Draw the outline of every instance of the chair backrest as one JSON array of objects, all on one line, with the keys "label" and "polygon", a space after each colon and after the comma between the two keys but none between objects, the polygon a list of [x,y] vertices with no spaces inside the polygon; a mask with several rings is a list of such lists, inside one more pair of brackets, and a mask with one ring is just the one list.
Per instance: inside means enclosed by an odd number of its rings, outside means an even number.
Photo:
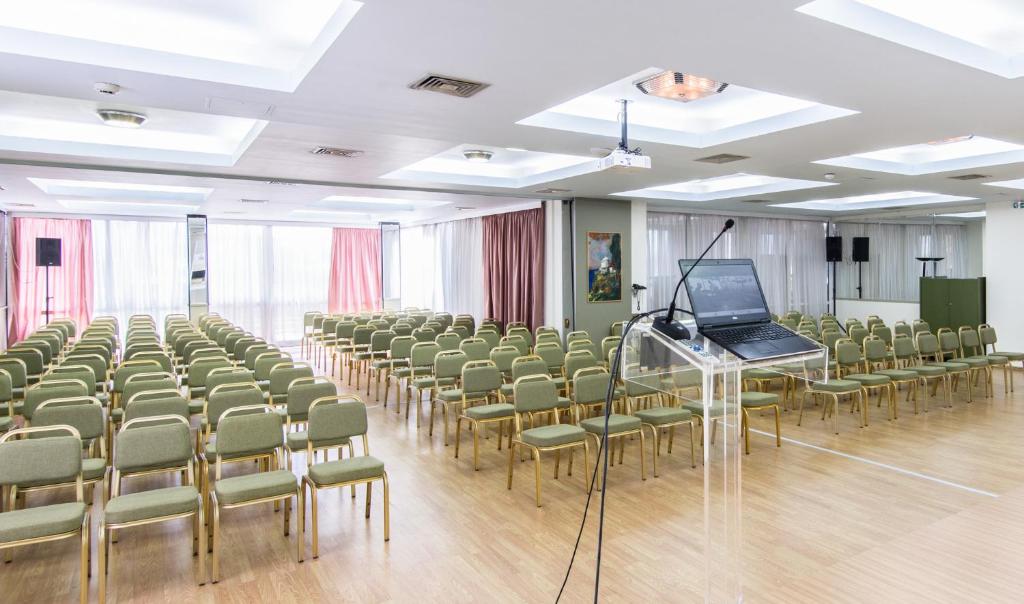
[{"label": "chair backrest", "polygon": [[957,334],[948,328],[940,328],[937,335],[939,339],[939,343],[940,349],[944,356],[948,354],[956,358],[960,353],[960,340]]},{"label": "chair backrest", "polygon": [[103,408],[99,400],[91,396],[80,397],[53,398],[45,401],[36,408],[32,421],[33,427],[66,425],[74,426],[84,443],[103,436],[105,432],[105,425]]},{"label": "chair backrest", "polygon": [[873,334],[864,340],[863,347],[864,358],[868,363],[868,369],[875,363],[883,363],[887,358],[887,343],[881,338]]},{"label": "chair backrest", "polygon": [[877,317],[873,316],[867,318],[866,323],[866,328],[870,331],[876,326],[884,325],[884,321]]},{"label": "chair backrest", "polygon": [[207,378],[210,372],[216,368],[227,367],[233,367],[232,362],[225,357],[213,357],[207,358],[199,359],[190,364],[188,372],[188,383],[190,388],[205,387]]},{"label": "chair backrest", "polygon": [[244,362],[247,350],[252,346],[260,344],[265,344],[265,342],[256,337],[247,335],[242,337],[235,341],[233,348],[230,351],[233,358],[237,361],[245,363]]},{"label": "chair backrest", "polygon": [[893,326],[893,330],[894,336],[904,335],[913,338],[914,332],[910,325],[903,321],[897,321]]},{"label": "chair backrest", "polygon": [[601,350],[602,358],[608,358],[609,354],[618,347],[621,341],[621,337],[617,336],[610,336],[602,339],[601,344]]},{"label": "chair backrest", "polygon": [[240,367],[219,367],[210,371],[206,379],[206,392],[208,393],[218,386],[226,384],[251,384],[255,385],[255,380],[252,373],[245,369]]},{"label": "chair backrest", "polygon": [[173,415],[188,419],[190,415],[188,402],[180,392],[174,389],[156,390],[140,392],[131,396],[124,406],[124,413],[123,420],[128,421],[141,417],[149,417],[165,415]]},{"label": "chair backrest", "polygon": [[573,401],[578,404],[589,404],[603,402],[606,398],[611,376],[603,367],[587,367],[577,370],[573,377]]},{"label": "chair backrest", "polygon": [[[13,392],[12,379],[10,373],[4,369],[0,369],[0,404],[4,404],[13,400]],[[4,413],[5,409],[0,406],[0,414]]]},{"label": "chair backrest", "polygon": [[410,356],[410,364],[414,367],[432,367],[437,354],[441,352],[441,347],[436,343],[431,341],[429,342],[418,342],[411,347]]},{"label": "chair backrest", "polygon": [[535,337],[535,347],[536,347],[544,343],[548,343],[552,342],[558,344],[561,348],[561,336],[556,332],[542,331],[544,332],[538,332]]},{"label": "chair backrest", "polygon": [[43,355],[38,349],[27,347],[20,347],[17,346],[7,349],[6,356],[19,359],[23,361],[28,375],[33,376],[40,375],[44,369],[44,360]]},{"label": "chair backrest", "polygon": [[499,342],[499,346],[513,346],[518,350],[520,355],[525,355],[529,354],[530,344],[520,335],[504,336]]},{"label": "chair backrest", "polygon": [[434,376],[439,379],[444,379],[457,377],[461,376],[462,368],[468,361],[468,357],[462,352],[458,350],[443,350],[436,355],[434,362]]},{"label": "chair backrest", "polygon": [[378,330],[371,334],[370,351],[374,353],[383,353],[389,351],[392,340],[396,337],[396,334],[388,329]]},{"label": "chair backrest", "polygon": [[160,343],[154,339],[147,339],[144,341],[131,341],[127,342],[123,356],[123,360],[132,360],[134,356],[142,352],[155,352],[162,353],[164,349]]},{"label": "chair backrest", "polygon": [[259,353],[255,359],[253,373],[256,380],[269,380],[270,371],[275,366],[283,362],[292,361],[291,355],[279,350],[269,350],[264,352]]},{"label": "chair backrest", "polygon": [[237,407],[245,407],[257,405],[265,406],[262,390],[254,384],[221,384],[210,391],[205,400],[203,413],[212,429],[217,430],[221,416],[228,410]]},{"label": "chair backrest", "polygon": [[533,343],[533,336],[528,328],[524,326],[518,326],[514,327],[510,327],[505,334],[509,337],[520,336],[526,341],[527,345],[532,347]]},{"label": "chair backrest", "polygon": [[617,337],[621,337],[624,328],[626,324],[626,321],[618,321],[611,324],[609,332],[609,335]]},{"label": "chair backrest", "polygon": [[472,333],[468,327],[464,325],[453,324],[453,325],[447,328],[446,333],[454,333],[459,337],[460,341],[470,337],[471,333]]},{"label": "chair backrest", "polygon": [[548,375],[528,375],[518,378],[514,383],[513,389],[514,397],[514,405],[516,413],[527,413],[549,411],[555,409],[559,403],[556,385]]},{"label": "chair backrest", "polygon": [[915,347],[914,340],[908,335],[896,335],[893,340],[892,347],[892,352],[895,359],[902,360],[913,360],[917,355],[917,351]]},{"label": "chair backrest", "polygon": [[467,395],[498,391],[503,383],[501,372],[494,363],[489,360],[470,360],[462,367],[462,389]]},{"label": "chair backrest", "polygon": [[521,356],[513,361],[511,372],[514,383],[523,377],[533,375],[539,375],[550,376],[547,364],[542,358],[536,355]]},{"label": "chair backrest", "polygon": [[493,348],[490,352],[489,357],[504,375],[511,376],[511,371],[514,360],[521,355],[520,351],[514,346],[500,346]]},{"label": "chair backrest", "polygon": [[352,339],[355,330],[358,325],[355,321],[347,320],[340,320],[335,326],[334,333],[336,341],[348,341]]},{"label": "chair backrest", "polygon": [[592,367],[599,367],[600,363],[593,353],[587,350],[578,350],[566,353],[564,358],[565,372],[566,376],[572,378],[580,369]]},{"label": "chair backrest", "polygon": [[975,329],[969,326],[961,326],[957,333],[959,337],[960,345],[960,352],[961,356],[971,356],[985,353],[978,333]]},{"label": "chair backrest", "polygon": [[41,373],[52,361],[54,354],[51,346],[49,342],[42,339],[38,339],[30,337],[10,347],[10,351],[33,350],[39,352],[40,364],[40,371],[33,373]]},{"label": "chair backrest", "polygon": [[882,324],[877,324],[871,328],[871,335],[879,338],[888,346],[892,344],[893,334],[892,329]]},{"label": "chair backrest", "polygon": [[0,354],[0,369],[6,371],[11,380],[12,388],[25,388],[27,385],[27,371],[25,363],[22,359]]},{"label": "chair backrest", "polygon": [[983,346],[983,352],[985,347],[991,346],[994,352],[997,341],[996,330],[988,324],[981,324],[978,329],[980,338]]},{"label": "chair backrest", "polygon": [[334,395],[314,400],[310,406],[308,415],[307,444],[309,450],[315,449],[325,443],[335,443],[342,439],[365,435],[368,429],[366,409],[365,405],[358,397],[351,395]]},{"label": "chair backrest", "polygon": [[835,346],[836,342],[843,337],[839,331],[830,329],[821,331],[821,340],[823,344],[827,346],[830,351],[834,354]]},{"label": "chair backrest", "polygon": [[428,342],[433,343],[437,335],[435,330],[427,328],[417,328],[413,330],[412,335],[418,342]]},{"label": "chair backrest", "polygon": [[436,336],[435,341],[441,348],[444,351],[457,351],[461,342],[461,339],[458,334],[450,332],[446,332]]},{"label": "chair backrest", "polygon": [[534,354],[544,360],[550,374],[555,375],[562,375],[564,367],[565,357],[565,353],[560,344],[556,342],[539,342],[535,345]]},{"label": "chair backrest", "polygon": [[920,357],[936,356],[939,352],[939,345],[938,338],[932,333],[925,331],[919,331],[916,335],[916,347]]},{"label": "chair backrest", "polygon": [[593,342],[588,339],[576,339],[568,343],[568,351],[574,351],[583,350],[593,352],[596,357],[597,351],[593,343]]},{"label": "chair backrest", "polygon": [[130,474],[135,472],[166,471],[177,470],[189,466],[194,455],[188,421],[184,418],[174,415],[140,417],[125,421],[115,437],[113,468],[123,474]]},{"label": "chair backrest", "polygon": [[139,393],[154,390],[165,390],[177,388],[177,380],[172,374],[164,372],[145,372],[132,375],[127,379],[122,391],[122,395],[125,401]]},{"label": "chair backrest", "polygon": [[474,337],[472,338],[464,339],[460,344],[459,348],[467,357],[469,361],[474,361],[489,360],[490,351],[492,347],[484,339]]},{"label": "chair backrest", "polygon": [[574,341],[581,340],[586,340],[590,341],[591,339],[588,331],[582,330],[578,330],[569,332],[566,336],[566,341],[567,345]]},{"label": "chair backrest", "polygon": [[38,383],[26,389],[23,410],[24,417],[29,420],[33,419],[36,408],[47,400],[58,398],[66,398],[91,395],[93,391],[93,387],[80,380],[74,379],[62,379]]},{"label": "chair backrest", "polygon": [[170,357],[166,354],[162,352],[152,351],[144,351],[136,354],[133,358],[133,360],[151,360],[157,362],[163,371],[170,373],[174,373],[174,365]]},{"label": "chair backrest", "polygon": [[244,368],[251,370],[255,370],[255,361],[263,354],[269,352],[275,352],[279,350],[277,348],[264,342],[256,342],[246,347],[242,357]]},{"label": "chair backrest", "polygon": [[282,417],[269,406],[262,404],[255,404],[246,406],[237,406],[226,411],[221,415],[217,430],[216,457],[218,466],[223,459],[260,455],[274,454],[284,443],[282,427]]},{"label": "chair backrest", "polygon": [[306,377],[293,380],[288,388],[286,405],[288,418],[293,421],[303,421],[307,416],[309,408],[313,401],[319,398],[337,395],[337,386],[326,378],[322,377]]},{"label": "chair backrest", "polygon": [[92,368],[86,365],[70,364],[66,364],[53,368],[41,377],[41,381],[52,381],[58,379],[77,379],[93,387],[98,383],[96,376]]},{"label": "chair backrest", "polygon": [[857,367],[859,369],[861,358],[860,346],[848,338],[837,340],[836,347],[836,359],[837,365],[841,370],[850,367]]},{"label": "chair backrest", "polygon": [[915,335],[922,332],[931,332],[930,326],[927,322],[920,320],[915,320],[912,326],[912,330]]},{"label": "chair backrest", "polygon": [[371,341],[372,335],[376,329],[368,324],[366,325],[359,325],[353,330],[352,341],[353,345],[360,346],[369,346]]},{"label": "chair backrest", "polygon": [[99,385],[106,381],[109,364],[107,360],[99,354],[94,353],[74,352],[69,354],[65,357],[63,365],[70,365],[75,366],[80,365],[89,367],[93,372],[96,379],[96,384]]},{"label": "chair backrest", "polygon": [[277,396],[286,395],[288,387],[294,379],[305,377],[313,377],[314,373],[312,368],[308,363],[298,362],[284,362],[271,369],[269,391],[272,396],[277,395]]},{"label": "chair backrest", "polygon": [[853,325],[848,331],[848,335],[851,340],[859,346],[861,346],[864,340],[870,333],[867,328],[857,325]]},{"label": "chair backrest", "polygon": [[[47,426],[38,428],[22,428],[12,430],[0,436],[0,485],[7,486],[30,484],[62,484],[75,481],[78,485],[77,501],[82,501],[81,479],[82,457],[82,447],[80,435],[72,426]],[[48,433],[49,438],[22,438],[39,433]],[[52,435],[57,430],[67,433],[62,436]]]}]

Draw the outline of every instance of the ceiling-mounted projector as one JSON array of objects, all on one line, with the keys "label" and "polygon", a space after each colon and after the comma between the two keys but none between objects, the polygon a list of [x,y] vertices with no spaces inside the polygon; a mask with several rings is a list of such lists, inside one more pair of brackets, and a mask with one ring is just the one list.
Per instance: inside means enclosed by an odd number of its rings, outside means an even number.
[{"label": "ceiling-mounted projector", "polygon": [[650,169],[652,164],[650,157],[642,154],[640,148],[630,150],[628,146],[628,131],[627,100],[622,99],[619,117],[621,128],[621,137],[616,149],[604,157],[598,160],[598,170],[621,169]]}]

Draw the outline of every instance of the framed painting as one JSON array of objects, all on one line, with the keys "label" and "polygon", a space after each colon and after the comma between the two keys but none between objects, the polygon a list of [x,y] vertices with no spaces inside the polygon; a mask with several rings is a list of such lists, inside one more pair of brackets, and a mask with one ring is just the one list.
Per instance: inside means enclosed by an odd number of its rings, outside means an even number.
[{"label": "framed painting", "polygon": [[611,302],[618,302],[622,300],[621,259],[621,233],[597,232],[587,232],[588,287],[587,301],[592,303]]}]

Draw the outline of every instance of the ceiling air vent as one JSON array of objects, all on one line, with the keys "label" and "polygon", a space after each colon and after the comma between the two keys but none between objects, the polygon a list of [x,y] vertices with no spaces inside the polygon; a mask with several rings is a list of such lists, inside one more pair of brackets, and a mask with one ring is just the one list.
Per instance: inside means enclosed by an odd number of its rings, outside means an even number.
[{"label": "ceiling air vent", "polygon": [[243,198],[238,201],[243,204],[263,204],[268,203],[269,200],[265,199],[255,199]]},{"label": "ceiling air vent", "polygon": [[312,149],[311,153],[315,155],[323,155],[347,158],[353,158],[361,156],[364,152],[360,150],[337,148],[335,147],[319,146]]},{"label": "ceiling air vent", "polygon": [[272,179],[265,181],[267,185],[295,186],[296,183],[291,182],[283,180]]},{"label": "ceiling air vent", "polygon": [[546,189],[537,190],[536,193],[550,195],[571,193],[573,191],[569,189],[559,188],[544,188]]},{"label": "ceiling air vent", "polygon": [[472,96],[489,86],[488,84],[466,80],[435,74],[429,74],[424,77],[410,84],[409,87],[415,90],[423,90],[441,93],[462,98],[467,98]]},{"label": "ceiling air vent", "polygon": [[722,154],[713,155],[697,159],[693,161],[708,163],[721,164],[733,162],[750,158],[747,156],[738,155],[734,154],[722,153]]},{"label": "ceiling air vent", "polygon": [[751,199],[747,200],[740,200],[744,203],[773,203],[773,200],[765,199]]},{"label": "ceiling air vent", "polygon": [[948,177],[952,179],[966,181],[988,178],[991,176],[977,173],[967,174]]}]

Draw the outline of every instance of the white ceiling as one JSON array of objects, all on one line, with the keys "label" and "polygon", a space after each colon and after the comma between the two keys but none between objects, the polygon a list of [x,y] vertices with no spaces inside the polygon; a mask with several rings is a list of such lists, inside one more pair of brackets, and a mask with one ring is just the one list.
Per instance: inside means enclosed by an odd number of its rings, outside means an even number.
[{"label": "white ceiling", "polygon": [[[949,179],[965,170],[910,176],[813,162],[908,146],[969,134],[1024,145],[1024,122],[1018,118],[1024,79],[1009,79],[796,11],[807,0],[719,0],[711,2],[588,0],[485,2],[458,0],[366,0],[292,92],[226,83],[224,78],[181,77],[125,60],[132,69],[112,67],[113,61],[62,60],[17,47],[8,37],[0,49],[0,84],[6,91],[81,100],[88,106],[110,104],[155,115],[180,112],[268,121],[232,165],[213,166],[183,157],[170,162],[139,153],[108,157],[89,156],[72,147],[0,151],[0,203],[13,211],[67,212],[60,195],[48,195],[27,181],[27,177],[213,188],[198,210],[212,217],[361,223],[379,218],[413,220],[465,215],[544,197],[537,189],[570,189],[576,197],[596,197],[742,173],[819,182],[827,171],[837,175],[828,188],[772,192],[703,201],[648,198],[655,206],[784,215],[899,216],[977,208],[984,201],[1019,198],[1019,191],[983,184],[1024,178],[1024,162],[970,168],[989,177],[968,182]],[[615,147],[614,137],[522,125],[516,123],[653,66],[684,71],[740,87],[857,112],[845,116],[703,148],[633,140],[654,160],[651,171],[584,173],[523,188],[381,177],[462,146],[593,157],[593,149]],[[835,212],[771,206],[775,204],[909,191],[978,199],[903,210]],[[407,211],[381,210],[364,216],[292,215],[298,209],[329,211],[320,200],[339,195],[437,203]],[[412,90],[407,86],[429,72],[487,82],[490,86],[470,99]],[[242,28],[266,23],[248,2],[217,3],[218,16]],[[318,144],[361,150],[363,155],[350,159],[310,154]],[[162,3],[94,0],[89,5],[123,11]],[[722,165],[693,161],[720,152],[750,157]],[[94,82],[114,82],[124,89],[114,98],[93,91]],[[189,0],[182,10],[201,11],[214,4]],[[269,179],[304,183],[291,186],[265,184]],[[242,198],[270,200],[264,204],[241,204]],[[22,32],[18,39],[32,41],[34,34]],[[12,26],[0,13],[0,27]],[[30,202],[34,209],[10,205]]]}]

